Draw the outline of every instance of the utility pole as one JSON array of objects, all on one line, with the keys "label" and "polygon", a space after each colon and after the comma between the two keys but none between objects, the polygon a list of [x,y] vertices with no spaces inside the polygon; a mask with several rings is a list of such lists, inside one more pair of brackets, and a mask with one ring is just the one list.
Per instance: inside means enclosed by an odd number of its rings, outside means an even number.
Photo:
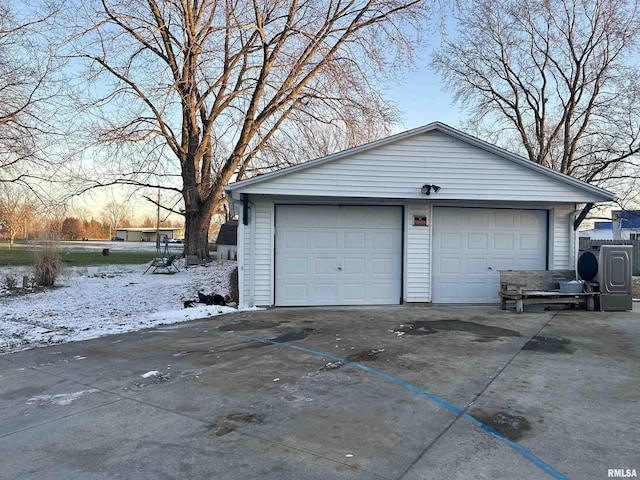
[{"label": "utility pole", "polygon": [[157,196],[157,212],[156,233],[156,239],[157,245],[159,245],[160,239],[159,235],[160,225],[160,198],[161,192],[160,194],[160,189],[158,189]]}]

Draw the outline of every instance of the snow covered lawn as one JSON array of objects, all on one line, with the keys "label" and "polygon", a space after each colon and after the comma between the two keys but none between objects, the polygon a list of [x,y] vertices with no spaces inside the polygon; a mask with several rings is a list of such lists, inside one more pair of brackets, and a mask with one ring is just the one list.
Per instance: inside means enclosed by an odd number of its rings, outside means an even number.
[{"label": "snow covered lawn", "polygon": [[[46,345],[89,339],[111,334],[126,332],[238,311],[227,306],[209,306],[198,304],[192,308],[183,308],[184,300],[198,300],[197,292],[227,294],[230,274],[237,264],[227,260],[223,265],[193,266],[174,274],[143,274],[148,265],[120,265],[73,268],[69,277],[59,279],[55,288],[35,293],[7,295],[4,285],[0,286],[0,354]],[[13,274],[21,278],[23,273],[16,268]]]}]

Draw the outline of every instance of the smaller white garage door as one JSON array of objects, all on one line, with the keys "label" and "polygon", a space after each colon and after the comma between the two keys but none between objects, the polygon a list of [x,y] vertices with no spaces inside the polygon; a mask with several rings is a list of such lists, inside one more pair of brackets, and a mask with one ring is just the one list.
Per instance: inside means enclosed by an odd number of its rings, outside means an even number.
[{"label": "smaller white garage door", "polygon": [[402,215],[402,207],[389,207],[276,205],[275,276],[275,302],[277,306],[399,304],[401,295]]},{"label": "smaller white garage door", "polygon": [[436,207],[433,214],[433,251],[432,302],[437,303],[494,303],[499,301],[499,270],[542,270],[546,269],[547,243],[547,212],[540,210],[525,210]]}]

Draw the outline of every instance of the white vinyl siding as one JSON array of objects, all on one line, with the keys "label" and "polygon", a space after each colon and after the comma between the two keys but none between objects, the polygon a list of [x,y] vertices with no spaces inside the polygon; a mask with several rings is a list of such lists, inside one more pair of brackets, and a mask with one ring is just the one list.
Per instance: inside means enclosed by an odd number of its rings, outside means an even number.
[{"label": "white vinyl siding", "polygon": [[[406,233],[405,256],[405,291],[404,298],[406,302],[415,303],[429,302],[431,298],[430,267],[431,259],[430,253],[431,249],[431,228],[432,212],[431,205],[423,202],[407,205],[406,214],[405,229]],[[415,215],[427,217],[427,226],[413,226],[413,220]]]},{"label": "white vinyl siding", "polygon": [[[251,267],[254,259],[251,255],[252,250],[251,248],[253,225],[244,225],[242,213],[239,215],[238,236],[238,274],[240,305],[245,306],[253,305],[253,300],[251,294],[251,285],[253,281]],[[252,216],[252,211],[249,215]]]},{"label": "white vinyl siding", "polygon": [[242,256],[238,257],[243,267],[243,292],[245,296],[240,299],[243,306],[269,306],[273,304],[273,288],[272,284],[273,258],[272,202],[252,199],[250,213],[253,217],[247,226],[242,225],[243,236]]},{"label": "white vinyl siding", "polygon": [[599,201],[582,190],[525,167],[515,162],[469,144],[438,131],[434,130],[331,161],[315,165],[311,168],[294,171],[243,187],[241,193],[258,194],[327,197],[410,199],[426,200],[420,191],[423,183],[435,184],[441,187],[440,192],[431,194],[434,201],[457,200],[527,202],[572,202]]},{"label": "white vinyl siding", "polygon": [[577,240],[576,232],[573,231],[572,221],[572,214],[575,210],[575,205],[556,206],[551,212],[553,233],[552,242],[552,261],[549,269],[575,269],[575,252],[570,251],[575,247]]}]

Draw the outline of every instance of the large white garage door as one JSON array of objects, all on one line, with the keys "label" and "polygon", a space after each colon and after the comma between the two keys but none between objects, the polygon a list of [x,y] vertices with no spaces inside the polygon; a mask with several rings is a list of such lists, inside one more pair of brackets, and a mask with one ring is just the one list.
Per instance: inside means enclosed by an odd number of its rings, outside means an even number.
[{"label": "large white garage door", "polygon": [[319,206],[278,205],[276,209],[275,274],[275,303],[279,306],[314,305],[344,305],[399,304],[401,295],[402,207]]},{"label": "large white garage door", "polygon": [[437,303],[493,303],[499,301],[499,271],[512,269],[535,270],[542,270],[546,269],[547,221],[546,211],[536,210],[523,210],[435,207],[433,214],[433,251],[432,302]]}]

